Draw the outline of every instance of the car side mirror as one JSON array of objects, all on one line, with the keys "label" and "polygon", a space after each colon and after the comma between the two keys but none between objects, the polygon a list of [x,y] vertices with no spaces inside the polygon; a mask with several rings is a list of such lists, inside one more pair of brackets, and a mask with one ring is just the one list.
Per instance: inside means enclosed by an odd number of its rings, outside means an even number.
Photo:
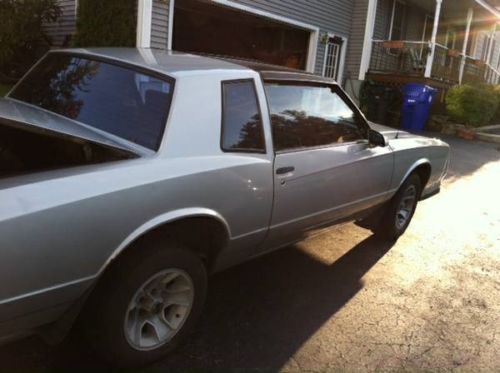
[{"label": "car side mirror", "polygon": [[369,139],[368,139],[370,144],[376,146],[385,147],[387,144],[385,140],[385,137],[380,133],[374,130],[370,129],[369,132]]}]

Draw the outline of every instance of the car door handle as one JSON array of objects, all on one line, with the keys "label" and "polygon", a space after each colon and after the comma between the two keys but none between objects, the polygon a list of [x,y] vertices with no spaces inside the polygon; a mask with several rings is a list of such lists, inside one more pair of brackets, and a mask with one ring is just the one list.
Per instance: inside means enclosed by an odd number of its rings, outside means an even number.
[{"label": "car door handle", "polygon": [[295,167],[291,166],[287,167],[278,168],[276,171],[276,174],[281,175],[289,173],[295,171]]}]

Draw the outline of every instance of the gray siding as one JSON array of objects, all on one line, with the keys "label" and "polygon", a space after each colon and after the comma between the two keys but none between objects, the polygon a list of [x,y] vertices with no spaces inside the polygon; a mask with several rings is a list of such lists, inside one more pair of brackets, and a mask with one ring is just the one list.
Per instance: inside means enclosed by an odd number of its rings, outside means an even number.
[{"label": "gray siding", "polygon": [[[341,36],[349,38],[351,27],[351,20],[353,12],[353,4],[351,0],[244,0],[233,0],[234,2],[291,19],[319,27],[322,33],[329,32]],[[155,0],[155,8],[161,8],[161,16],[153,23],[154,47],[159,48],[166,48],[168,37],[168,13],[169,1],[165,1]],[[316,59],[315,71],[322,74],[324,59],[325,45],[319,43]]]},{"label": "gray siding", "polygon": [[472,55],[475,59],[482,59],[483,55],[487,53],[487,48],[488,32],[483,30],[479,31],[476,31],[475,42],[475,44]]},{"label": "gray siding", "polygon": [[389,37],[390,26],[393,0],[378,0],[377,5],[377,10],[375,19],[374,34],[374,39],[383,40],[388,39]]},{"label": "gray siding", "polygon": [[368,7],[368,0],[355,0],[354,3],[352,20],[349,43],[346,58],[346,66],[345,77],[348,79],[358,79],[360,70],[360,65],[363,48]]},{"label": "gray siding", "polygon": [[158,49],[166,49],[168,44],[168,31],[169,9],[169,2],[162,0],[153,0],[152,20],[151,41],[151,47]]},{"label": "gray siding", "polygon": [[44,25],[44,29],[51,38],[52,42],[52,45],[58,47],[62,46],[66,39],[74,34],[76,30],[76,0],[57,0],[61,8],[62,14],[59,19],[55,22]]},{"label": "gray siding", "polygon": [[491,58],[490,63],[496,70],[498,66],[500,61],[500,32],[496,32],[495,35],[495,40]]}]

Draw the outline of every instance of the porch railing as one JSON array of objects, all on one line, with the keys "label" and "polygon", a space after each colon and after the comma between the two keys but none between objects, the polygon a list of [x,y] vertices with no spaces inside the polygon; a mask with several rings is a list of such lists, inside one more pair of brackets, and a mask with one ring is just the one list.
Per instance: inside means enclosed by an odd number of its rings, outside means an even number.
[{"label": "porch railing", "polygon": [[448,49],[447,47],[437,44],[436,44],[434,56],[432,63],[431,77],[435,79],[441,80],[455,84],[459,82],[460,68],[461,61],[462,59],[461,54],[457,51]]},{"label": "porch railing", "polygon": [[379,73],[397,74],[402,75],[424,76],[426,61],[429,49],[429,44],[415,41],[399,41],[373,40],[372,53],[369,70],[370,72]]},{"label": "porch railing", "polygon": [[480,82],[492,84],[499,84],[500,77],[500,73],[490,65],[479,60],[476,60],[470,57],[466,57],[462,82],[465,83],[475,83]]},{"label": "porch railing", "polygon": [[[430,43],[418,41],[401,41],[373,40],[372,53],[370,63],[369,72],[377,74],[399,75],[421,77],[425,77],[425,72],[428,58],[430,58]],[[459,51],[451,49],[436,43],[430,78],[453,84],[457,84],[460,80],[461,65],[463,62],[463,54]],[[466,56],[464,63],[462,79],[462,83],[481,82],[493,84],[499,84],[500,80],[500,72],[495,69],[490,65]]]}]

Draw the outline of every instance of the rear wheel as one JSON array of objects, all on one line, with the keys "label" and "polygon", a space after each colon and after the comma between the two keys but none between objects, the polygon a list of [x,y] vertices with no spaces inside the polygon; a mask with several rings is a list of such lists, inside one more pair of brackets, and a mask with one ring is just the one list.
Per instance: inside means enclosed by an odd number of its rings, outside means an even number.
[{"label": "rear wheel", "polygon": [[375,233],[385,239],[396,241],[407,229],[412,219],[416,209],[417,204],[421,194],[421,180],[417,174],[411,174],[403,184],[390,202],[385,212],[379,225],[374,230]]},{"label": "rear wheel", "polygon": [[167,246],[144,247],[123,258],[111,268],[110,272],[106,273],[89,301],[84,318],[86,336],[89,343],[103,358],[118,366],[134,367],[146,365],[164,357],[189,335],[201,313],[206,295],[207,277],[204,265],[198,256],[187,249],[172,244]]}]

